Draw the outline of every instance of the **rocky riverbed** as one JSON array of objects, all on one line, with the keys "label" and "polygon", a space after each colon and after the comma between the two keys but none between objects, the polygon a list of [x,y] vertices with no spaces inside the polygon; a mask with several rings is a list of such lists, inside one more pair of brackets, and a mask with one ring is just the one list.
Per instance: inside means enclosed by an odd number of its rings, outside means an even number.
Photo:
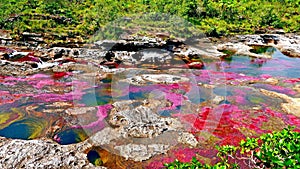
[{"label": "rocky riverbed", "polygon": [[85,44],[68,45],[57,47],[42,43],[41,36],[34,34],[25,34],[26,41],[14,41],[7,35],[1,37],[0,52],[0,168],[152,168],[162,168],[164,163],[177,159],[189,162],[194,155],[202,162],[214,163],[218,160],[214,148],[215,144],[236,144],[245,137],[259,136],[260,134],[279,130],[289,125],[296,126],[296,131],[300,130],[300,100],[300,35],[276,34],[244,35],[221,39],[209,38],[200,38],[187,40],[171,38],[166,35],[157,34],[150,37],[140,36],[132,36],[119,40],[106,40]]}]

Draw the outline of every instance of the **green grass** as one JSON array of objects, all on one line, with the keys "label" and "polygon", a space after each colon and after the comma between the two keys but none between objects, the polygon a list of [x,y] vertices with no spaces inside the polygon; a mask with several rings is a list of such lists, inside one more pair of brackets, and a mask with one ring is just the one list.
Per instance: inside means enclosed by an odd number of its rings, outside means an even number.
[{"label": "green grass", "polygon": [[[112,0],[0,0],[0,29],[10,30],[13,34],[18,35],[25,31],[30,32],[43,33],[66,34],[72,37],[81,36],[87,39],[101,29],[108,29],[107,27],[111,26],[111,22],[122,17],[132,17],[136,20],[132,23],[127,25],[123,25],[124,29],[131,29],[140,23],[149,28],[139,28],[143,31],[148,31],[153,24],[157,26],[166,24],[165,31],[171,28],[172,22],[162,22],[158,19],[153,19],[148,22],[136,18],[142,18],[144,14],[162,13],[179,17],[192,23],[197,30],[211,36],[238,34],[254,33],[258,30],[275,29],[283,29],[287,32],[299,32],[300,26],[300,0],[260,0],[256,1],[240,0],[223,0],[219,1],[215,0],[135,0],[131,1],[127,0],[122,0],[118,1]],[[69,18],[68,22],[60,22],[59,17],[64,18]],[[114,37],[117,35],[107,32],[108,37]],[[177,36],[174,30],[170,29],[172,35]],[[154,30],[149,31],[156,31],[155,27]]]}]

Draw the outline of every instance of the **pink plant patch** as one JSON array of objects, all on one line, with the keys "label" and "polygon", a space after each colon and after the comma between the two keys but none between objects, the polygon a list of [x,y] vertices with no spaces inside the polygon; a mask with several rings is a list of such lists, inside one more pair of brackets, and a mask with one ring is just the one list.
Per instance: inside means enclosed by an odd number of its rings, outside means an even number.
[{"label": "pink plant patch", "polygon": [[74,128],[78,128],[89,129],[100,130],[104,128],[105,126],[105,122],[103,120],[107,117],[109,112],[112,108],[112,105],[108,104],[107,105],[97,106],[98,109],[97,114],[97,120],[87,125],[78,125],[71,127]]},{"label": "pink plant patch", "polygon": [[287,79],[282,82],[293,84],[300,82],[300,78],[290,78],[292,79]]},{"label": "pink plant patch", "polygon": [[285,87],[275,85],[263,84],[256,84],[253,86],[269,90],[274,91],[285,94],[293,96],[294,95],[298,93],[293,90]]}]

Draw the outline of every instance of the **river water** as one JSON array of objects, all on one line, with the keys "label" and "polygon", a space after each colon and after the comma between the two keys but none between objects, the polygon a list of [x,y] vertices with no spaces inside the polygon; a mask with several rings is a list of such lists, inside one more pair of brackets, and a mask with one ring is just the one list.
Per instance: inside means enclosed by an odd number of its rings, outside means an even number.
[{"label": "river water", "polygon": [[[36,74],[25,76],[0,76],[0,136],[16,139],[37,139],[45,137],[53,140],[60,144],[71,144],[81,142],[87,139],[92,135],[110,126],[108,119],[113,103],[120,101],[132,100],[142,102],[147,99],[160,99],[167,100],[169,105],[159,107],[156,113],[161,117],[169,117],[176,118],[184,126],[184,130],[193,134],[199,143],[197,147],[193,148],[179,143],[164,155],[157,155],[142,164],[151,168],[160,168],[163,163],[172,161],[176,158],[182,161],[190,161],[192,157],[196,156],[203,161],[216,162],[214,146],[218,145],[231,144],[236,145],[243,139],[247,137],[255,137],[264,133],[281,130],[289,125],[296,126],[296,130],[300,130],[300,118],[293,114],[288,114],[282,110],[281,104],[286,101],[280,98],[268,96],[260,92],[260,88],[284,94],[294,98],[300,98],[300,59],[287,57],[272,46],[252,52],[272,54],[272,59],[263,59],[251,58],[247,56],[235,55],[226,56],[219,60],[203,59],[205,66],[201,69],[188,69],[177,66],[173,69],[164,69],[160,70],[146,69],[140,64],[138,69],[132,68],[125,69],[119,73],[105,73],[100,79],[91,74],[89,78],[80,72],[65,72],[55,73],[42,71]],[[162,83],[166,79],[152,80],[139,84],[123,79],[150,74],[156,74],[173,75],[173,83],[166,82]],[[176,80],[177,76],[189,79],[190,80]],[[161,78],[169,78],[165,76]]]}]

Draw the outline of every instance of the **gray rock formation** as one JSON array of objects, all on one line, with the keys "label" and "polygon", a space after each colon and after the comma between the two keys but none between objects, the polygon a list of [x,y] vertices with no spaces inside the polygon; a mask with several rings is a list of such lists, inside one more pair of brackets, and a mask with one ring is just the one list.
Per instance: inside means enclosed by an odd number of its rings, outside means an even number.
[{"label": "gray rock formation", "polygon": [[81,168],[90,169],[102,169],[106,167],[96,167],[87,160],[87,155],[81,151],[78,151],[78,147],[81,145],[59,145],[49,140],[23,140],[0,138],[0,168],[7,169],[26,168],[30,169],[39,168],[51,168],[55,169],[58,168],[83,169]]}]

